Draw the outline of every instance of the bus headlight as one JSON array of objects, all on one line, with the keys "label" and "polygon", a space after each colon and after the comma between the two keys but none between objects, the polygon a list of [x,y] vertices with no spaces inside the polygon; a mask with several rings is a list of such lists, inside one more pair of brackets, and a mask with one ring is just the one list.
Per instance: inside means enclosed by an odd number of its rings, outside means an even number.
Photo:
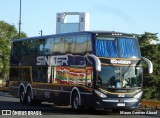
[{"label": "bus headlight", "polygon": [[106,95],[96,90],[95,89],[95,93],[100,97],[103,98],[108,97]]},{"label": "bus headlight", "polygon": [[138,99],[139,98],[142,96],[142,90],[141,92],[135,95],[134,98]]}]

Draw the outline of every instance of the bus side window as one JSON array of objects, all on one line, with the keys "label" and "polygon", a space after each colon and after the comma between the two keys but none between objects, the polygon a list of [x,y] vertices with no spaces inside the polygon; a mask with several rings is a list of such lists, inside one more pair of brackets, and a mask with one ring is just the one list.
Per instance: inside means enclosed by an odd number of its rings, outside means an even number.
[{"label": "bus side window", "polygon": [[69,36],[67,37],[66,38],[64,48],[64,53],[74,53],[75,51],[75,43],[76,45],[75,38],[77,37],[73,36]]},{"label": "bus side window", "polygon": [[32,67],[32,72],[33,82],[40,82],[40,74],[38,68],[39,67]]},{"label": "bus side window", "polygon": [[21,42],[13,42],[12,46],[13,45],[11,52],[11,60],[13,64],[19,64],[21,56]]},{"label": "bus side window", "polygon": [[22,68],[22,80],[28,82],[32,81],[31,80],[30,72],[30,68]]},{"label": "bus side window", "polygon": [[34,82],[38,82],[47,83],[48,81],[48,67],[34,67],[32,68],[32,72],[33,76],[32,74],[33,80]]},{"label": "bus side window", "polygon": [[92,52],[92,47],[91,36],[88,36],[87,48],[87,52]]},{"label": "bus side window", "polygon": [[93,77],[92,79],[93,75],[93,68],[91,67],[87,67],[86,69],[86,73],[87,77],[86,78],[86,82],[88,86],[92,86],[93,82]]},{"label": "bus side window", "polygon": [[80,35],[76,37],[76,42],[75,53],[85,53],[87,50],[87,35]]},{"label": "bus side window", "polygon": [[65,42],[64,44],[65,40],[65,37],[56,37],[54,43],[54,52],[57,53],[64,53],[64,48]]},{"label": "bus side window", "polygon": [[30,55],[35,55],[35,40],[31,40],[30,43]]},{"label": "bus side window", "polygon": [[19,73],[20,69],[18,68],[10,68],[10,81],[18,81],[20,78],[20,71]]},{"label": "bus side window", "polygon": [[23,41],[22,43],[22,47],[21,52],[22,50],[22,56],[30,55],[30,41]]},{"label": "bus side window", "polygon": [[44,54],[45,40],[44,39],[40,39],[36,41],[35,42],[35,53],[39,55],[43,55]]},{"label": "bus side window", "polygon": [[46,39],[45,43],[45,47],[44,51],[45,55],[52,54],[53,54],[54,50],[54,38],[50,38]]}]

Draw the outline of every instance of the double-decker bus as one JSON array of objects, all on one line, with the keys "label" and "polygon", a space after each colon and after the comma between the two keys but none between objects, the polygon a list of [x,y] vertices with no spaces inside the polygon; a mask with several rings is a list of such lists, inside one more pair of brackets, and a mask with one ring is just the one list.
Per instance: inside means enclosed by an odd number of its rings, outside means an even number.
[{"label": "double-decker bus", "polygon": [[11,96],[12,95],[20,98],[20,102],[27,104],[31,104],[44,102],[52,102],[59,105],[71,105],[73,109],[77,110],[81,108],[110,108],[114,109],[123,108],[135,108],[141,106],[142,90],[143,73],[142,64],[142,60],[145,60],[148,64],[149,68],[148,69],[151,74],[153,70],[153,67],[151,61],[141,56],[140,48],[138,42],[135,35],[131,34],[115,32],[99,32],[83,31],[85,32],[80,32],[60,34],[27,38],[19,39],[13,41],[12,43],[10,63],[10,83],[9,88]]}]

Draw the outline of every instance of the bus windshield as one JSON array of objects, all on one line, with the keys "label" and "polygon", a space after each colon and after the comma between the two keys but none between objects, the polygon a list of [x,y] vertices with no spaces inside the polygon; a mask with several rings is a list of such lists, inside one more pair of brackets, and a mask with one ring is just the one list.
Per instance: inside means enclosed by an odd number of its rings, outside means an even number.
[{"label": "bus windshield", "polygon": [[97,82],[99,87],[112,88],[129,88],[138,87],[142,87],[142,67],[140,66],[127,66],[129,67],[125,66],[102,66],[102,68],[100,72],[98,74],[98,80]]}]

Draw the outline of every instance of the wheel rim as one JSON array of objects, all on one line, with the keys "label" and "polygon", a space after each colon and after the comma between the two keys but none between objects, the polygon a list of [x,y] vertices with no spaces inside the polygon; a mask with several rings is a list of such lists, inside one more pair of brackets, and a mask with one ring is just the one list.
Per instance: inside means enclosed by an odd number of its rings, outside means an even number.
[{"label": "wheel rim", "polygon": [[27,97],[27,103],[30,104],[31,102],[31,96],[29,94]]},{"label": "wheel rim", "polygon": [[21,101],[24,102],[25,94],[25,92],[23,90],[21,93]]},{"label": "wheel rim", "polygon": [[74,109],[78,109],[79,107],[79,100],[78,96],[75,96],[73,103]]}]

